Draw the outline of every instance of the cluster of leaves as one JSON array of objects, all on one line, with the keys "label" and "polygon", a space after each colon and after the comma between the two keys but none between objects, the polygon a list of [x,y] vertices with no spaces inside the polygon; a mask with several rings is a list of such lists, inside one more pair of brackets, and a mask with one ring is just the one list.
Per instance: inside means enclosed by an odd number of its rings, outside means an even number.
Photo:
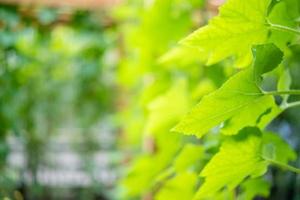
[{"label": "cluster of leaves", "polygon": [[[59,127],[68,126],[71,121],[71,126],[83,131],[78,135],[84,134],[85,140],[80,148],[95,149],[99,148],[90,145],[96,143],[93,137],[89,132],[89,128],[99,122],[112,108],[111,82],[103,77],[107,76],[104,71],[105,55],[111,40],[104,33],[102,25],[93,21],[95,17],[88,13],[82,12],[69,13],[67,21],[62,21],[58,10],[46,9],[28,10],[13,6],[0,6],[0,54],[1,60],[0,81],[1,85],[0,98],[0,121],[1,125],[0,136],[0,196],[11,196],[13,192],[8,190],[8,183],[12,183],[12,190],[24,183],[22,170],[32,173],[34,184],[27,187],[28,199],[44,191],[37,185],[37,171],[41,164],[46,164],[45,152],[53,135],[57,134]],[[10,152],[7,139],[12,135],[24,144],[27,163],[26,169],[12,169],[7,165],[7,157]],[[44,199],[41,195],[38,199]]]},{"label": "cluster of leaves", "polygon": [[[122,48],[123,58],[118,71],[118,80],[128,101],[123,103],[119,121],[124,121],[122,143],[124,149],[137,152],[131,161],[122,184],[121,199],[153,199],[157,200],[178,199],[186,200],[195,199],[232,199],[247,200],[259,196],[267,197],[270,193],[270,189],[276,182],[267,175],[269,166],[300,173],[298,169],[287,164],[297,159],[297,154],[281,135],[268,129],[269,124],[284,114],[286,110],[296,109],[300,104],[298,96],[300,91],[291,88],[297,81],[291,71],[299,68],[299,55],[297,50],[299,46],[300,32],[298,28],[300,16],[300,3],[296,0],[248,0],[227,0],[219,9],[219,14],[205,22],[212,15],[211,2],[187,0],[143,1],[140,2],[133,1],[118,9],[115,14],[120,19],[128,18],[128,22],[119,27],[125,38]],[[188,36],[188,32],[200,22],[203,26]],[[175,44],[181,39],[180,45]]]}]

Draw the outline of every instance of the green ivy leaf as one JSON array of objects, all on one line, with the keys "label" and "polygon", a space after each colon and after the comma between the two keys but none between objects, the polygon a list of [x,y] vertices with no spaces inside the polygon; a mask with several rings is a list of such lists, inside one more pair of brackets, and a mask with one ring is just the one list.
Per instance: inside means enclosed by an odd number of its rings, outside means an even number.
[{"label": "green ivy leaf", "polygon": [[[248,69],[238,73],[232,77],[218,90],[204,97],[197,106],[193,108],[191,112],[182,119],[182,121],[172,130],[189,135],[196,135],[197,137],[201,137],[211,129],[219,125],[224,121],[232,119],[231,123],[225,123],[226,130],[222,130],[228,134],[235,134],[242,128],[248,125],[255,125],[259,117],[270,108],[275,109],[271,112],[276,112],[276,108],[275,106],[273,96],[266,96],[261,93],[261,91],[253,80],[253,69]],[[267,118],[258,123],[264,123],[268,121]],[[244,113],[244,117],[240,115]],[[240,118],[240,121],[236,118]],[[248,120],[242,120],[244,118]],[[230,130],[228,126],[232,128]]]},{"label": "green ivy leaf", "polygon": [[273,44],[269,44],[259,45],[254,46],[252,50],[254,58],[254,79],[258,84],[261,80],[261,75],[262,75],[273,70],[282,62],[283,56],[283,52],[277,47]]},{"label": "green ivy leaf", "polygon": [[246,2],[238,0],[228,0],[220,9],[220,14],[211,20],[208,25],[199,29],[183,40],[182,43],[188,45],[197,47],[201,50],[206,52],[209,54],[208,65],[216,63],[228,57],[232,56],[236,57],[238,66],[243,67],[249,65],[252,59],[251,46],[255,44],[261,44],[266,41],[268,33],[268,29],[265,24],[265,20],[270,2],[270,0],[249,0]]},{"label": "green ivy leaf", "polygon": [[238,184],[240,184],[247,176],[256,177],[260,176],[266,172],[267,168],[267,162],[263,160],[261,156],[262,140],[262,134],[258,128],[249,127],[242,130],[238,135],[225,140],[221,147],[219,152],[212,158],[203,170],[200,175],[205,178],[205,182],[200,188],[196,195],[195,199],[201,199],[212,196],[219,191],[225,187],[231,190],[235,188]]}]

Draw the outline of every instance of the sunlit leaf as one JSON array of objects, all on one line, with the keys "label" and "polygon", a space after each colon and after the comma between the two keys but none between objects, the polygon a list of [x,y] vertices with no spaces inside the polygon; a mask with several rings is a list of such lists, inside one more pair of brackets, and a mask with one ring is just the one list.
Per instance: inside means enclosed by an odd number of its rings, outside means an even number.
[{"label": "sunlit leaf", "polygon": [[261,154],[262,143],[261,132],[256,128],[244,128],[237,136],[230,138],[223,143],[221,147],[219,152],[212,158],[203,170],[200,175],[205,178],[204,184],[200,186],[200,188],[196,195],[195,199],[201,199],[206,197],[210,197],[223,188],[226,187],[229,189],[233,189],[244,180],[247,176],[255,177],[259,176],[265,173],[267,169],[267,162],[262,159]]},{"label": "sunlit leaf", "polygon": [[[251,68],[246,70],[242,71],[230,78],[221,88],[202,99],[199,104],[195,106],[191,112],[183,118],[183,120],[172,130],[189,135],[194,135],[201,137],[211,129],[228,120],[232,119],[236,124],[227,126],[234,126],[230,132],[227,127],[225,131],[228,134],[236,134],[239,129],[248,125],[255,125],[259,116],[269,108],[273,109],[274,105],[274,101],[272,96],[264,96],[253,80],[253,72]],[[239,122],[235,116],[240,116],[241,112],[245,114],[244,116],[246,119]],[[254,113],[253,110],[257,110]]]},{"label": "sunlit leaf", "polygon": [[250,0],[245,3],[244,1],[236,0],[228,0],[220,9],[219,15],[211,20],[208,25],[201,28],[193,33],[182,41],[183,44],[189,45],[197,47],[201,50],[203,50],[209,54],[208,64],[214,64],[228,57],[232,56],[236,57],[238,65],[242,67],[250,64],[252,57],[251,50],[251,46],[255,44],[260,44],[266,42],[268,30],[265,24],[265,20],[270,0]]}]

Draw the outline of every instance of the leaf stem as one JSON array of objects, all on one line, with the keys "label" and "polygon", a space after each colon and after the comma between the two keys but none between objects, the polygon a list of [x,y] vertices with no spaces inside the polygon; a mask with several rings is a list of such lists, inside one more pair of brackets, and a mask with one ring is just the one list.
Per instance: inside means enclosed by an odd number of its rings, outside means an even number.
[{"label": "leaf stem", "polygon": [[268,20],[267,19],[267,24],[271,29],[276,30],[287,32],[290,32],[291,33],[300,35],[300,30],[285,26],[277,24],[272,23]]},{"label": "leaf stem", "polygon": [[300,101],[295,101],[297,102],[287,103],[285,107],[286,109],[294,107],[300,106]]},{"label": "leaf stem", "polygon": [[277,166],[285,170],[287,170],[295,173],[300,174],[300,168],[298,168],[282,163],[279,162],[275,160],[271,159],[267,159],[265,158],[269,163],[275,166]]},{"label": "leaf stem", "polygon": [[285,91],[263,91],[263,94],[268,95],[300,95],[300,90],[289,90]]}]

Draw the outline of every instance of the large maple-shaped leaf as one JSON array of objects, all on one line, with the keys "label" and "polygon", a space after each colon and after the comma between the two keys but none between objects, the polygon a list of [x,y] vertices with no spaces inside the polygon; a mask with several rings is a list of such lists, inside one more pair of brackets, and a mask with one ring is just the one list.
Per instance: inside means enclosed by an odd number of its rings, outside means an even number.
[{"label": "large maple-shaped leaf", "polygon": [[[266,117],[260,115],[264,114],[271,116],[276,116],[277,110],[278,109],[274,103],[274,97],[264,95],[258,87],[253,79],[253,69],[249,67],[249,69],[239,72],[228,80],[221,88],[202,99],[199,104],[195,106],[193,110],[182,119],[182,121],[172,130],[189,135],[196,135],[197,137],[201,137],[211,129],[226,121],[225,126],[227,134],[235,134],[242,128],[246,126],[252,126],[257,125],[261,126],[260,123],[265,123],[272,120]],[[238,120],[239,117],[243,117],[248,120]],[[230,130],[226,125],[233,127]],[[270,113],[267,113],[268,109]]]},{"label": "large maple-shaped leaf", "polygon": [[266,132],[262,133],[257,127],[247,127],[240,131],[238,135],[227,138],[222,144],[218,153],[216,153],[202,171],[200,175],[206,179],[200,187],[195,197],[196,200],[209,199],[215,199],[214,196],[225,188],[232,190],[236,188],[247,176],[249,179],[256,178],[263,175],[266,171],[269,164],[273,164],[286,167],[288,162],[295,159],[296,155],[292,148],[280,137],[273,133]]},{"label": "large maple-shaped leaf", "polygon": [[[272,98],[266,96],[258,101],[253,102],[253,106],[257,107],[251,111],[244,109],[229,120],[225,124],[224,128],[222,129],[222,133],[228,135],[236,134],[241,129],[246,126],[257,126],[263,129],[269,122],[282,112],[282,109],[278,107]],[[283,52],[279,51],[281,50],[273,44],[266,44],[262,45],[257,45],[252,48],[254,58],[253,69],[254,80],[258,85],[262,79],[262,75],[273,70],[281,63],[283,56]],[[268,106],[268,108],[265,107]]]},{"label": "large maple-shaped leaf", "polygon": [[231,118],[225,122],[223,128],[221,129],[221,133],[225,135],[233,135],[237,134],[240,130],[246,126],[256,126],[262,129],[263,129],[275,118],[283,111],[275,102],[273,97],[267,96],[265,96],[253,101],[253,103],[238,112]]},{"label": "large maple-shaped leaf", "polygon": [[196,195],[195,199],[205,199],[212,196],[219,191],[225,187],[226,187],[230,190],[235,188],[239,184],[248,176],[255,177],[262,175],[266,172],[268,163],[262,159],[261,155],[262,149],[262,141],[260,129],[249,127],[244,129],[236,136],[230,138],[223,143],[221,147],[219,152],[213,157],[203,170],[200,175],[205,178],[205,182],[200,188]]},{"label": "large maple-shaped leaf", "polygon": [[197,47],[201,50],[206,52],[209,54],[208,63],[210,65],[218,62],[228,57],[232,56],[236,57],[238,66],[242,67],[249,65],[252,59],[251,49],[251,45],[264,43],[267,39],[268,32],[268,28],[266,25],[267,10],[271,0],[250,0],[246,1],[234,0],[229,0],[222,6],[221,6],[219,15],[211,20],[208,25],[199,29],[183,40],[182,43],[191,46]]}]

